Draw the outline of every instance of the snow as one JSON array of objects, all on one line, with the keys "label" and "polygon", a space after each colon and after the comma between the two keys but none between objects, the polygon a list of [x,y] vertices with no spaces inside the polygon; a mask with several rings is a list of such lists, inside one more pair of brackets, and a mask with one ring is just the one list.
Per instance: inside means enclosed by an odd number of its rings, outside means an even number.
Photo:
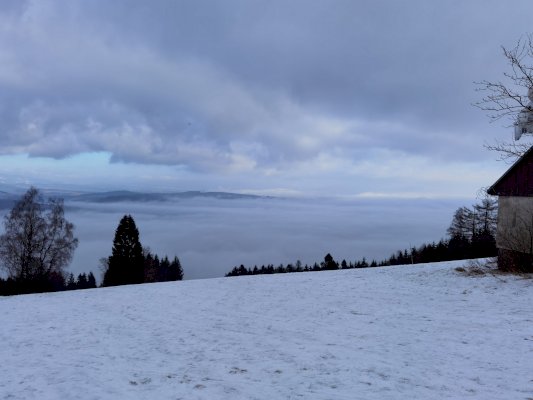
[{"label": "snow", "polygon": [[386,399],[533,399],[533,279],[508,275],[465,276],[454,270],[465,262],[446,263],[367,269],[199,280],[0,298],[0,399]]}]

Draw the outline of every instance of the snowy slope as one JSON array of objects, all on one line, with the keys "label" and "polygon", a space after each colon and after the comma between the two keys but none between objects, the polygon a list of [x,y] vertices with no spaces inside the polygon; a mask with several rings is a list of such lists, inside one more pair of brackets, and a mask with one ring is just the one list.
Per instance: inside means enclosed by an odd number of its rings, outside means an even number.
[{"label": "snowy slope", "polygon": [[453,269],[463,262],[455,262],[402,267],[202,280],[0,298],[0,399],[409,399],[533,399],[533,280],[510,276],[465,277]]}]

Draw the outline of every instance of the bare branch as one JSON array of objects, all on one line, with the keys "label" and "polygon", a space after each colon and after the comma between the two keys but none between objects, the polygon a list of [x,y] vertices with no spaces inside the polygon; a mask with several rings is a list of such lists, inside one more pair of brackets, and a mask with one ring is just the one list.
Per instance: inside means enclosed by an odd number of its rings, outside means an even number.
[{"label": "bare branch", "polygon": [[496,141],[492,144],[485,143],[484,146],[487,150],[491,151],[495,151],[499,153],[498,161],[504,161],[510,164],[520,157],[528,150],[533,146],[533,142],[509,142]]},{"label": "bare branch", "polygon": [[519,39],[515,47],[508,49],[502,46],[502,51],[510,66],[512,72],[506,72],[502,75],[506,78],[506,82],[492,82],[485,80],[474,82],[477,87],[476,91],[486,93],[480,101],[473,103],[474,106],[484,111],[488,112],[488,116],[491,122],[505,118],[509,120],[511,125],[516,121],[517,116],[520,111],[528,106],[529,101],[527,95],[527,89],[533,87],[533,67],[531,64],[533,56],[533,34],[527,34],[526,36]]}]

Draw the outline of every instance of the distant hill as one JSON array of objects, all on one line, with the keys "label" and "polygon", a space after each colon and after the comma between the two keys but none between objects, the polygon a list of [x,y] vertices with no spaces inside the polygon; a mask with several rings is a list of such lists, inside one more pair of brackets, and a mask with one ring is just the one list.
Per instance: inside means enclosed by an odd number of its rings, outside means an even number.
[{"label": "distant hill", "polygon": [[[62,198],[68,202],[110,203],[127,202],[163,202],[183,199],[202,198],[206,198],[226,200],[250,199],[273,198],[269,196],[262,196],[224,192],[213,192],[191,191],[168,193],[157,193],[145,192],[123,191],[93,192],[82,192],[54,190],[43,190],[42,192],[45,198],[50,197],[55,197]],[[8,191],[4,190],[0,190],[0,210],[13,208],[14,203],[25,193],[18,190]]]},{"label": "distant hill", "polygon": [[242,199],[253,199],[264,198],[261,196],[223,192],[212,192],[192,191],[169,193],[156,193],[144,192],[122,191],[112,191],[108,192],[89,193],[65,196],[65,200],[102,203],[127,202],[140,202],[163,201],[168,201],[181,199],[200,198],[209,198],[229,200]]}]

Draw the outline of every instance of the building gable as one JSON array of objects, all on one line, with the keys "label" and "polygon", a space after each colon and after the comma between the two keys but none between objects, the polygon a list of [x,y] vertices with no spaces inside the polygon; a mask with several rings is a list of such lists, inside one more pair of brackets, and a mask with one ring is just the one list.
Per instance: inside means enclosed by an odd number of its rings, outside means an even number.
[{"label": "building gable", "polygon": [[495,182],[487,191],[489,195],[506,196],[533,196],[533,146]]}]

